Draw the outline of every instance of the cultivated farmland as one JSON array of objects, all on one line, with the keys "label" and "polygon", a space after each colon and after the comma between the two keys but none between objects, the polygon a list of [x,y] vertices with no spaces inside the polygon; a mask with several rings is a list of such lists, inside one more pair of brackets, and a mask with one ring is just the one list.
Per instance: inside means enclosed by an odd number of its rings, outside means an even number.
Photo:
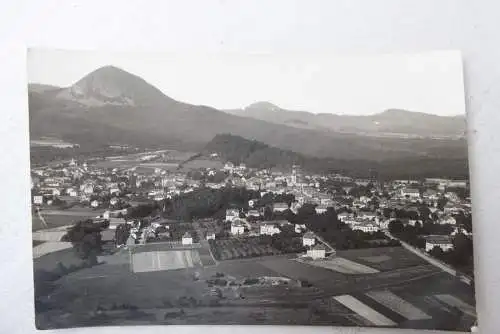
[{"label": "cultivated farmland", "polygon": [[201,261],[198,252],[195,250],[172,250],[168,251],[142,252],[132,254],[131,265],[133,272],[143,272],[167,270],[173,270],[186,268],[190,268],[201,265]]},{"label": "cultivated farmland", "polygon": [[[71,272],[51,283],[50,299],[43,299],[47,290],[37,289],[37,298],[43,307],[37,314],[37,321],[44,328],[64,327],[65,314],[71,314],[72,320],[82,324],[89,316],[89,310],[102,309],[107,317],[103,324],[123,323],[124,318],[131,324],[208,324],[217,323],[222,316],[235,324],[261,324],[264,320],[274,324],[286,324],[290,321],[283,318],[282,314],[294,315],[293,323],[305,325],[379,325],[390,326],[394,323],[403,328],[433,328],[446,329],[449,324],[457,325],[450,319],[456,312],[450,304],[469,312],[474,302],[466,287],[458,280],[430,265],[419,265],[369,274],[345,274],[295,261],[293,255],[274,255],[255,258],[227,260],[207,265],[201,254],[209,255],[204,240],[197,249],[169,249],[174,252],[197,251],[201,255],[190,266],[189,261],[170,261],[174,264],[182,262],[182,268],[175,270],[133,272],[128,261],[109,261],[103,264]],[[51,254],[35,259],[35,268],[58,269],[57,261],[61,259],[66,263],[76,260],[69,248],[55,257]],[[273,286],[234,284],[230,282],[251,282],[264,277],[282,277],[291,279],[292,283]],[[164,244],[148,244],[135,247],[130,251],[134,254],[149,254],[163,250]],[[218,277],[227,281],[226,285],[211,285],[206,283]],[[465,312],[463,318],[464,329],[474,319]],[[129,251],[122,251],[119,256],[127,258]],[[143,313],[151,315],[146,321]],[[364,257],[364,253],[354,255]],[[385,259],[381,257],[374,262]]]},{"label": "cultivated farmland", "polygon": [[408,251],[401,247],[382,247],[380,248],[359,249],[343,251],[337,251],[337,256],[365,265],[380,271],[390,271],[395,269],[406,268],[424,264],[426,263],[423,259]]},{"label": "cultivated farmland", "polygon": [[240,258],[257,257],[269,255],[276,255],[281,253],[269,244],[265,244],[261,243],[259,238],[240,238],[242,239],[232,238],[233,239],[217,240],[211,240],[210,243],[212,251],[217,260],[239,259]]}]

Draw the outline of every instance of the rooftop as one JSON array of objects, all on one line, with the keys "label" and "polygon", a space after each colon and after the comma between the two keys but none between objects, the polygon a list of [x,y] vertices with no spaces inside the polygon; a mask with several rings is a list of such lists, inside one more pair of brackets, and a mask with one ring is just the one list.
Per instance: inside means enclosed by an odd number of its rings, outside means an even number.
[{"label": "rooftop", "polygon": [[325,251],[327,250],[326,246],[320,243],[321,244],[318,244],[311,249],[315,250],[325,250]]},{"label": "rooftop", "polygon": [[312,232],[308,231],[310,232],[306,232],[303,237],[304,238],[310,239],[314,239],[315,237],[315,236]]},{"label": "rooftop", "polygon": [[447,235],[432,235],[425,237],[426,241],[427,242],[433,244],[445,244],[452,243],[451,238]]}]

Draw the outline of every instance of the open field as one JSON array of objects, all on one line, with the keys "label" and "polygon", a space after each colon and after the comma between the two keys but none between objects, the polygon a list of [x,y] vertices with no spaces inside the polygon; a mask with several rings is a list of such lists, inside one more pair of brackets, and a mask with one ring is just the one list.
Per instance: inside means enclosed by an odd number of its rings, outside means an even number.
[{"label": "open field", "polygon": [[348,260],[354,261],[380,271],[389,271],[398,268],[404,268],[428,263],[419,257],[405,250],[401,247],[381,247],[379,248],[361,249],[342,251],[343,250],[337,251],[337,256],[342,257]]},{"label": "open field", "polygon": [[44,241],[34,240],[32,242],[33,248],[40,245],[44,243]]},{"label": "open field", "polygon": [[371,308],[357,299],[349,295],[342,295],[334,297],[336,301],[340,302],[342,304],[350,309],[354,311],[362,317],[368,320],[371,325],[378,326],[388,327],[397,325],[395,322],[376,311]]},{"label": "open field", "polygon": [[361,264],[339,257],[335,256],[324,260],[300,260],[312,266],[315,266],[335,271],[346,274],[369,274],[378,273],[379,271],[370,267]]},{"label": "open field", "polygon": [[[174,270],[143,272],[133,273],[126,261],[98,265],[70,273],[54,282],[49,301],[41,294],[37,298],[45,303],[37,315],[37,322],[44,328],[54,328],[82,324],[99,305],[107,316],[103,324],[112,324],[127,319],[129,324],[276,324],[329,325],[350,325],[391,326],[396,323],[401,328],[456,329],[465,330],[475,319],[464,311],[461,315],[463,328],[449,328],[455,313],[448,304],[453,303],[469,311],[463,303],[474,306],[473,295],[469,287],[458,280],[430,265],[418,265],[369,274],[349,275],[297,262],[289,254],[256,258],[221,261],[215,265],[190,267]],[[212,289],[206,282],[217,275],[233,280],[242,280],[263,277],[285,277],[294,281],[309,282],[302,286],[294,284],[273,286],[229,286],[216,288],[224,298],[213,297]],[[65,250],[57,257],[51,254],[35,259],[35,268],[47,268],[50,261],[56,262],[63,257],[67,257],[66,262],[71,261],[71,250]],[[116,305],[131,304],[140,310],[131,316],[130,310],[119,310]],[[439,299],[438,295],[450,295],[458,300],[446,297]],[[119,254],[125,259],[129,253],[125,251]]]},{"label": "open field", "polygon": [[74,265],[78,265],[82,263],[82,260],[77,256],[72,248],[61,250],[44,255],[34,259],[34,271],[53,271],[58,268],[58,263],[60,263],[67,267]]},{"label": "open field", "polygon": [[243,238],[239,239],[233,238],[231,239],[209,241],[212,248],[212,252],[217,260],[225,260],[242,258],[263,256],[268,255],[276,255],[281,253],[268,244],[264,244],[260,243],[258,238]]},{"label": "open field", "polygon": [[395,312],[399,314],[407,319],[412,320],[424,320],[432,318],[427,314],[390,291],[388,290],[382,290],[380,291],[369,291],[366,295]]},{"label": "open field", "polygon": [[52,228],[71,225],[76,221],[96,217],[102,214],[105,210],[96,210],[89,208],[73,208],[65,210],[60,210],[49,208],[43,209],[40,213],[43,217],[48,226],[45,226],[36,213],[32,213],[32,230],[34,231],[46,228]]},{"label": "open field", "polygon": [[34,247],[33,250],[33,258],[37,258],[47,254],[62,250],[68,249],[72,248],[72,244],[69,242],[52,242],[48,241],[50,242],[45,242]]},{"label": "open field", "polygon": [[198,249],[198,253],[202,264],[204,265],[202,266],[211,266],[216,264],[216,263],[210,252],[209,246],[208,242],[205,241],[201,243],[202,247]]},{"label": "open field", "polygon": [[132,254],[132,269],[135,273],[140,272],[171,270],[190,268],[201,265],[201,261],[198,252],[195,250],[171,250],[169,251],[164,251],[142,252]]},{"label": "open field", "polygon": [[215,160],[200,158],[188,161],[187,162],[182,164],[181,171],[186,172],[191,170],[195,170],[205,168],[215,169],[220,170],[223,166],[222,162]]},{"label": "open field", "polygon": [[[179,164],[197,154],[196,153],[190,152],[183,152],[171,150],[161,150],[161,151],[137,153],[128,155],[108,157],[104,160],[96,161],[93,165],[100,168],[121,168],[119,169],[128,168],[139,167],[152,169],[159,168],[167,170],[176,170]],[[141,160],[141,157],[151,154],[155,154],[156,153],[163,153],[166,158],[158,158],[151,161],[147,161]]]}]

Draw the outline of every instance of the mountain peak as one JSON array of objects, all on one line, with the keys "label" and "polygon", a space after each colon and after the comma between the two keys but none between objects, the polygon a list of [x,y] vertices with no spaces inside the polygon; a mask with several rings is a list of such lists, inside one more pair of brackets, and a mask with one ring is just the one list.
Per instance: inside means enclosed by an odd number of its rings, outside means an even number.
[{"label": "mountain peak", "polygon": [[58,98],[73,100],[87,106],[115,105],[130,106],[141,106],[158,105],[170,99],[155,87],[148,83],[143,79],[118,67],[112,65],[108,65],[99,68],[93,71],[59,94]]},{"label": "mountain peak", "polygon": [[274,111],[281,110],[281,108],[275,105],[270,102],[264,101],[258,101],[260,102],[256,102],[246,107],[245,110],[253,110],[257,109],[265,111]]}]

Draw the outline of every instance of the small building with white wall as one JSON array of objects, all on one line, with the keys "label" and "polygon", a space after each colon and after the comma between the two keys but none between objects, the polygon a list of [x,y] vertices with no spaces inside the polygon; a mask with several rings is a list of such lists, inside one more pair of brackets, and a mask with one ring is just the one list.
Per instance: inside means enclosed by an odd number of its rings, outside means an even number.
[{"label": "small building with white wall", "polygon": [[326,256],[326,247],[322,244],[318,244],[307,251],[307,256],[312,258],[313,259],[324,259]]},{"label": "small building with white wall", "polygon": [[426,240],[425,250],[427,252],[431,251],[435,246],[440,247],[443,251],[447,251],[453,249],[453,244],[450,236],[444,235],[430,235],[425,238]]},{"label": "small building with white wall", "polygon": [[182,240],[182,244],[185,245],[189,245],[193,244],[193,239],[189,232],[187,232],[183,235]]},{"label": "small building with white wall", "polygon": [[311,232],[306,232],[302,238],[303,246],[314,246],[315,244],[315,237],[313,233]]}]

